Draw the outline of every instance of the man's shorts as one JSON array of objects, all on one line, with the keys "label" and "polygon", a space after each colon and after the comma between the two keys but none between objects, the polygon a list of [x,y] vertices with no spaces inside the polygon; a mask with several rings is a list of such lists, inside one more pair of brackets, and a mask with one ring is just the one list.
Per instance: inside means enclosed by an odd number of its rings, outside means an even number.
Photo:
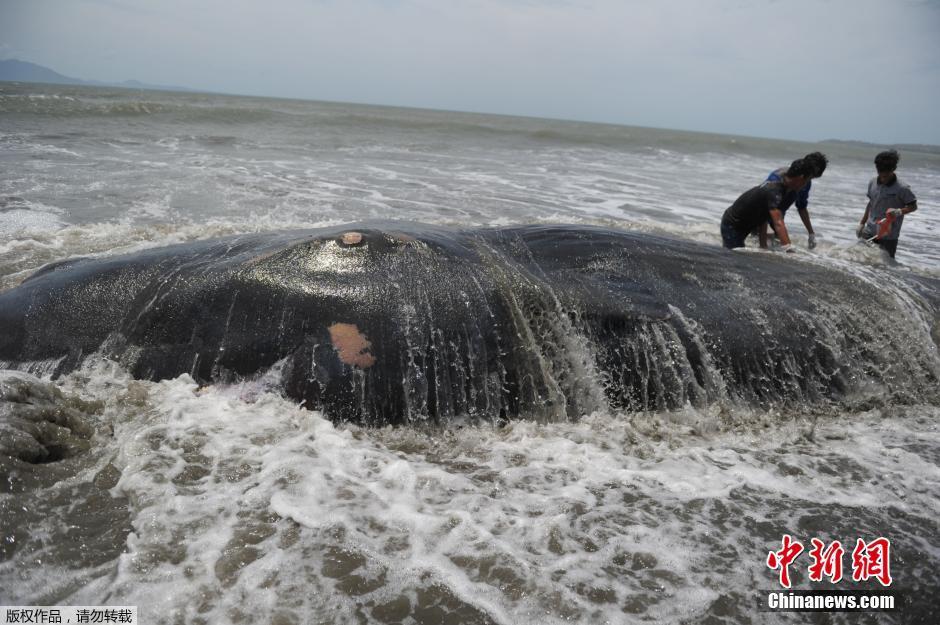
[{"label": "man's shorts", "polygon": [[742,248],[749,233],[747,232],[740,232],[722,220],[720,230],[724,247],[729,249]]},{"label": "man's shorts", "polygon": [[888,253],[891,258],[894,258],[895,256],[898,243],[898,239],[889,240],[883,239],[874,239],[873,242],[879,246]]},{"label": "man's shorts", "polygon": [[891,258],[894,259],[898,243],[898,239],[881,239],[873,238],[877,230],[877,226],[869,221],[862,230],[861,239],[871,241],[879,246],[888,253]]}]

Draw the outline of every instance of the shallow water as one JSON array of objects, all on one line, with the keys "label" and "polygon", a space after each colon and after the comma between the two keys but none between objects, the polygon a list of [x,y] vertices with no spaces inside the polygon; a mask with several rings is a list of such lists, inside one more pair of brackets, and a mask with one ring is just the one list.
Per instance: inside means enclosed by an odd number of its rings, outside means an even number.
[{"label": "shallow water", "polygon": [[[762,411],[725,402],[657,414],[599,411],[573,422],[541,423],[525,418],[500,425],[459,424],[445,429],[409,427],[370,429],[335,424],[280,397],[266,379],[201,389],[186,376],[158,383],[135,381],[113,363],[96,360],[56,382],[3,373],[0,418],[29,420],[45,451],[0,429],[5,454],[0,470],[0,604],[139,605],[143,619],[183,623],[360,622],[366,623],[935,622],[934,594],[940,587],[940,440],[937,405],[912,405],[874,390],[839,405]],[[566,122],[247,98],[1,84],[0,97],[0,288],[10,288],[47,262],[78,255],[105,255],[220,235],[391,218],[453,225],[495,225],[560,221],[666,233],[717,246],[720,214],[738,194],[796,156],[818,148],[830,155],[830,168],[812,189],[811,212],[822,242],[809,259],[879,281],[901,272],[936,276],[940,268],[936,206],[940,193],[940,158],[902,153],[902,174],[918,195],[922,209],[906,221],[897,266],[886,266],[878,251],[854,244],[854,226],[862,211],[873,150]],[[908,602],[899,612],[859,614],[767,614],[757,604],[778,581],[763,561],[787,532],[803,541],[891,538],[894,585]],[[792,570],[796,588],[860,588],[865,583],[809,583],[804,566]],[[799,244],[805,234],[794,213],[787,221]],[[918,344],[918,354],[939,363],[935,347]]]}]

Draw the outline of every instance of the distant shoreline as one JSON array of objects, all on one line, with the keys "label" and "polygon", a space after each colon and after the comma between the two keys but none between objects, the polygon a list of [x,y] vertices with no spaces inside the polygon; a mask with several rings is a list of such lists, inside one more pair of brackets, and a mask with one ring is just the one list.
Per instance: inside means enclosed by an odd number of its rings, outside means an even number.
[{"label": "distant shoreline", "polygon": [[[215,95],[294,100],[298,98],[282,96],[267,96],[231,93],[176,86],[150,84],[131,79],[119,82],[109,82],[78,79],[60,74],[49,68],[36,64],[16,59],[0,60],[0,82],[26,83],[71,86],[76,87],[101,87],[196,94],[201,93]],[[876,150],[891,147],[904,151],[910,151],[933,155],[940,155],[940,145],[926,144],[884,144],[856,140],[830,139],[811,141],[778,137],[762,137],[715,132],[703,130],[676,128],[650,128],[656,130],[670,130],[711,135],[717,134],[750,138],[769,139],[824,146],[828,145],[860,148]],[[349,104],[434,111],[435,109],[420,107],[406,107],[365,102],[332,102],[336,104]],[[619,126],[630,126],[624,123],[553,118],[543,118],[558,121],[569,121],[579,123]],[[449,112],[498,116],[503,117],[528,117],[523,116],[475,111],[449,111]]]},{"label": "distant shoreline", "polygon": [[[836,145],[875,149],[889,147],[888,145],[855,140],[826,139],[819,142],[822,145]],[[917,152],[940,155],[940,146],[931,144],[890,144],[890,146],[901,150],[917,151]]]}]

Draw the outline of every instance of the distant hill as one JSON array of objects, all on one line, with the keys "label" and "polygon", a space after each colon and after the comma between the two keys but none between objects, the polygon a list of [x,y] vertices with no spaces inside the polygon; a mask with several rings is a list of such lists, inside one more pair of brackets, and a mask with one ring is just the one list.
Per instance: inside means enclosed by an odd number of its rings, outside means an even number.
[{"label": "distant hill", "polygon": [[83,83],[83,81],[65,76],[45,67],[31,63],[13,59],[0,61],[0,80],[7,81],[48,83],[78,85]]},{"label": "distant hill", "polygon": [[0,61],[0,81],[43,83],[62,84],[66,85],[105,86],[139,89],[173,91],[185,91],[190,92],[195,90],[182,87],[172,86],[152,85],[133,80],[117,82],[88,81],[62,75],[49,68],[36,64],[15,59]]}]

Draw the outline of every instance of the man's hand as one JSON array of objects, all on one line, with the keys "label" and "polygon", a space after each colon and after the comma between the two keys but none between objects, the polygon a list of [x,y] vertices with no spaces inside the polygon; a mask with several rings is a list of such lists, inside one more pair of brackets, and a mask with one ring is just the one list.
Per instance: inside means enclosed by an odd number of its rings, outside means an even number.
[{"label": "man's hand", "polygon": [[900,208],[891,208],[886,211],[886,214],[889,215],[893,216],[894,218],[898,218],[902,216],[903,216],[903,210]]},{"label": "man's hand", "polygon": [[856,237],[860,239],[863,238],[863,234],[865,227],[865,223],[863,222],[857,226],[856,231]]},{"label": "man's hand", "polygon": [[815,233],[809,233],[808,236],[807,245],[808,249],[815,249],[817,245]]},{"label": "man's hand", "polygon": [[780,246],[780,250],[787,253],[793,253],[797,250],[790,244],[786,244],[788,245],[784,245]]}]

